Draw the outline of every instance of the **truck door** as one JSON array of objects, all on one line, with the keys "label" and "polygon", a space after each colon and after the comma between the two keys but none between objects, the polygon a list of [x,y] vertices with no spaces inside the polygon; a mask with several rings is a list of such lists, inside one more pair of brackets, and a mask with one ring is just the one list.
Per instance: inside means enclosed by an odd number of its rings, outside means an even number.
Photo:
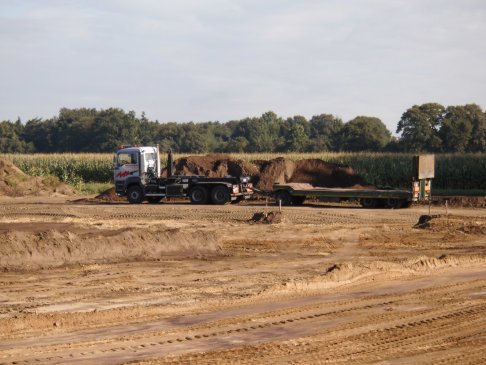
[{"label": "truck door", "polygon": [[115,165],[114,178],[116,186],[123,186],[124,181],[129,177],[134,176],[136,177],[140,175],[139,172],[139,156],[138,152],[134,151],[127,152],[120,151],[116,156],[115,161]]}]

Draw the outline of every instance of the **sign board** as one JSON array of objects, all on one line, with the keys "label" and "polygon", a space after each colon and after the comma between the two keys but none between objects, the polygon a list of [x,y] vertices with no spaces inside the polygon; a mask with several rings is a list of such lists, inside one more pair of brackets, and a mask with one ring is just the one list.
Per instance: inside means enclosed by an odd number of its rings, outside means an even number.
[{"label": "sign board", "polygon": [[435,172],[435,155],[431,154],[432,155],[426,155],[414,156],[415,178],[418,180],[426,179],[430,179],[434,178]]}]

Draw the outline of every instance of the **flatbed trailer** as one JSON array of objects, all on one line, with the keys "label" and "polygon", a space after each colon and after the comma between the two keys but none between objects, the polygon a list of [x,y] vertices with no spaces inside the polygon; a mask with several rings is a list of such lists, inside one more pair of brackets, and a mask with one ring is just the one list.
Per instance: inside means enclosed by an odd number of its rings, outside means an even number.
[{"label": "flatbed trailer", "polygon": [[302,205],[306,199],[311,198],[345,200],[358,200],[364,208],[369,208],[383,207],[390,208],[404,208],[410,206],[413,200],[413,192],[408,190],[389,189],[375,189],[335,188],[315,187],[306,183],[288,183],[284,184],[274,184],[271,195],[275,197],[276,201],[285,206],[292,205]]}]

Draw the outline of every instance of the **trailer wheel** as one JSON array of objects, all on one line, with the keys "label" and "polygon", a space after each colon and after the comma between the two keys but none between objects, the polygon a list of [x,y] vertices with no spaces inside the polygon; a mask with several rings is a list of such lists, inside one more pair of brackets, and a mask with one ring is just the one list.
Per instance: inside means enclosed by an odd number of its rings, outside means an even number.
[{"label": "trailer wheel", "polygon": [[148,203],[153,204],[159,203],[161,201],[162,197],[152,196],[148,197],[147,198]]},{"label": "trailer wheel", "polygon": [[196,204],[206,204],[208,199],[208,193],[207,189],[201,186],[195,186],[190,190],[189,195],[189,196],[191,203]]},{"label": "trailer wheel", "polygon": [[392,209],[396,209],[401,208],[402,204],[402,200],[393,198],[388,198],[390,199],[386,199],[385,204],[386,207]]},{"label": "trailer wheel", "polygon": [[296,206],[300,205],[304,205],[303,204],[306,198],[305,196],[296,196],[292,197],[292,205],[296,205]]},{"label": "trailer wheel", "polygon": [[409,208],[412,204],[414,202],[404,199],[401,202],[401,207],[404,208]]},{"label": "trailer wheel", "polygon": [[279,202],[280,201],[283,206],[288,206],[292,204],[292,197],[287,191],[281,190],[283,191],[278,191],[275,196],[275,199],[278,206]]},{"label": "trailer wheel", "polygon": [[377,199],[369,198],[361,198],[360,202],[362,206],[363,207],[369,209],[375,208],[377,205]]},{"label": "trailer wheel", "polygon": [[214,187],[211,191],[211,200],[213,204],[219,205],[223,205],[230,202],[231,200],[231,196],[229,192],[227,187],[220,185]]},{"label": "trailer wheel", "polygon": [[143,195],[143,191],[141,187],[137,185],[130,186],[127,192],[127,195],[129,203],[134,204],[138,204],[142,203],[144,197]]}]

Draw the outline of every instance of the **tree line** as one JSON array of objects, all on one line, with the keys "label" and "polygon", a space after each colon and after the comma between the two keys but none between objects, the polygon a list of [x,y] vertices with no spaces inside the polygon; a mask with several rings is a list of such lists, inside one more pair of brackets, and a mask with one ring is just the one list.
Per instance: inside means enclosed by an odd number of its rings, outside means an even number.
[{"label": "tree line", "polygon": [[182,153],[227,152],[316,152],[327,151],[420,152],[486,152],[486,113],[476,104],[444,107],[436,102],[413,106],[404,113],[398,123],[396,132],[400,135],[395,138],[379,118],[367,116],[359,116],[345,123],[339,118],[331,114],[322,114],[314,116],[309,120],[302,116],[283,118],[270,111],[260,116],[225,122],[178,123],[172,122],[164,123],[148,120],[143,112],[139,117],[132,111],[126,112],[118,108],[101,109],[85,108],[70,109],[62,108],[57,116],[47,119],[35,118],[23,123],[19,120],[0,122],[0,153],[61,152],[112,152],[118,144],[159,145],[163,150],[170,149]]}]

